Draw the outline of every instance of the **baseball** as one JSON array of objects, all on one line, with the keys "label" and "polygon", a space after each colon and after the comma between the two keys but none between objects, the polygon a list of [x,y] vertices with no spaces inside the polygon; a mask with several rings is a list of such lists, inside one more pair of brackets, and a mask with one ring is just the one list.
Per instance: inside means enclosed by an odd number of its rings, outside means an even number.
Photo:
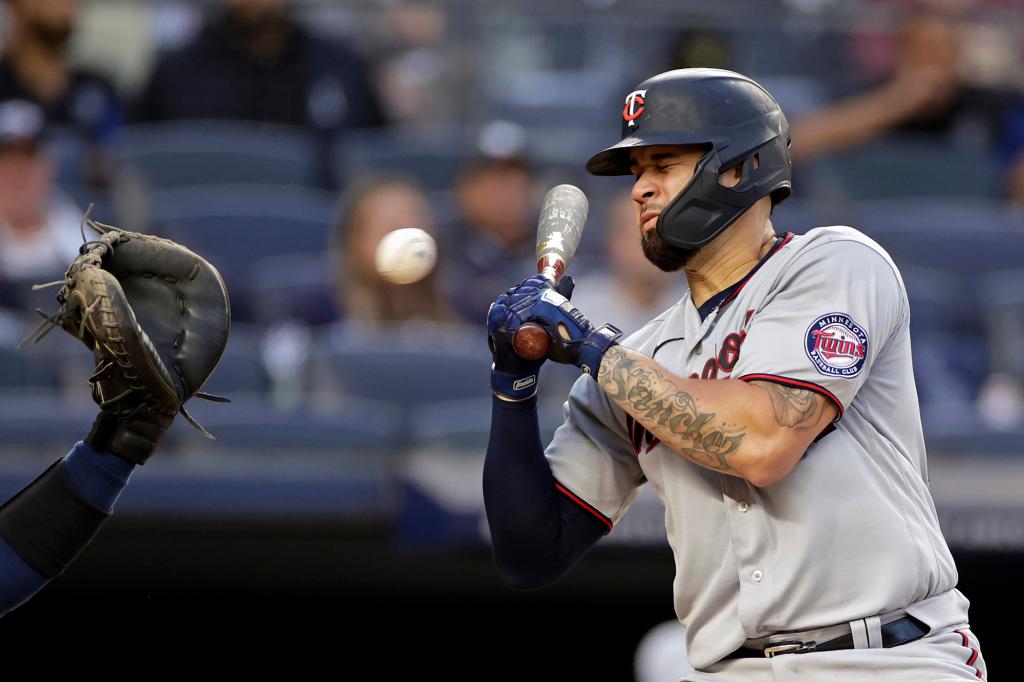
[{"label": "baseball", "polygon": [[429,274],[436,263],[437,253],[436,243],[430,234],[420,228],[401,228],[388,233],[379,243],[376,251],[375,262],[376,271],[385,279],[395,284],[408,284],[421,280]]}]

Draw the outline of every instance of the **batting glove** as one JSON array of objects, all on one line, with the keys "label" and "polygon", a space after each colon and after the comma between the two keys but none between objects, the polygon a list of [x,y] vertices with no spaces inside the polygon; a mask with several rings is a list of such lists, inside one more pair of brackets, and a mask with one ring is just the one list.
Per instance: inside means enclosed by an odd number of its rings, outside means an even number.
[{"label": "batting glove", "polygon": [[521,358],[513,349],[513,336],[525,320],[516,311],[531,300],[540,291],[546,290],[557,291],[567,299],[572,293],[574,282],[570,276],[562,277],[555,290],[547,279],[538,274],[524,280],[518,285],[509,289],[497,298],[490,308],[487,317],[488,341],[493,359],[491,378],[492,391],[500,397],[514,401],[526,400],[536,394],[538,387],[539,371],[546,358],[531,360]]}]

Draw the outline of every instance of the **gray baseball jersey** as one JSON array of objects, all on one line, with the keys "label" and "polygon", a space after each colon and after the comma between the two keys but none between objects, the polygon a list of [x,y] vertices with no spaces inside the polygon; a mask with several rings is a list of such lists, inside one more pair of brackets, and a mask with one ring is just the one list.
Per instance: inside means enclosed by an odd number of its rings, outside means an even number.
[{"label": "gray baseball jersey", "polygon": [[642,484],[649,483],[664,504],[667,535],[676,558],[675,609],[686,628],[690,662],[700,670],[752,639],[776,632],[818,628],[914,606],[910,612],[935,629],[967,623],[967,600],[956,590],[957,570],[941,533],[928,489],[925,450],[911,360],[907,295],[896,267],[878,244],[850,227],[827,227],[784,239],[719,307],[702,320],[689,295],[622,343],[652,358],[678,376],[767,381],[815,391],[834,404],[840,416],[810,447],[787,478],[762,488],[693,464],[666,447],[609,400],[593,379],[581,376],[564,407],[565,418],[545,453],[561,489],[611,526],[622,517]]}]

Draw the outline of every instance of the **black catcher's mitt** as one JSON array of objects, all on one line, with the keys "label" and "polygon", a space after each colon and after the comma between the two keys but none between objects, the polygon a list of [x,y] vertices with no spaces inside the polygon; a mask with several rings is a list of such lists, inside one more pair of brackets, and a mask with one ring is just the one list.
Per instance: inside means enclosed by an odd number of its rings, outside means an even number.
[{"label": "black catcher's mitt", "polygon": [[200,391],[225,350],[230,324],[230,308],[226,286],[216,268],[186,247],[163,238],[127,231],[88,220],[84,222],[99,234],[99,238],[85,243],[66,273],[57,297],[61,308],[25,339],[38,341],[55,325],[82,340],[94,352],[96,367],[89,379],[93,397],[102,410],[85,441],[100,449],[109,450],[141,465],[148,459],[179,410],[200,431],[210,436],[182,407],[192,396],[223,401]]}]

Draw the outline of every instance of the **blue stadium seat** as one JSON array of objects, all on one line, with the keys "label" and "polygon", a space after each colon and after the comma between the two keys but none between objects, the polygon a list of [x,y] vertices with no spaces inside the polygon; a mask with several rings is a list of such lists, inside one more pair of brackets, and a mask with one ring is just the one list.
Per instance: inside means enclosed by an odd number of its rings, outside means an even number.
[{"label": "blue stadium seat", "polygon": [[820,163],[821,176],[813,178],[816,193],[821,194],[828,188],[854,201],[931,197],[996,198],[1001,188],[999,159],[986,151],[973,147],[957,147],[928,140],[895,137],[872,143],[856,150],[835,155]]},{"label": "blue stadium seat", "polygon": [[125,166],[138,172],[150,187],[164,188],[209,184],[239,183],[307,185],[315,181],[315,141],[308,132],[297,128],[229,121],[175,121],[169,122],[126,126],[120,135],[115,151],[118,160]]},{"label": "blue stadium seat", "polygon": [[249,289],[253,293],[256,321],[265,324],[293,320],[312,326],[322,325],[335,321],[338,315],[334,298],[331,268],[336,266],[327,252],[276,256],[258,261],[251,267]]},{"label": "blue stadium seat", "polygon": [[237,323],[232,325],[225,352],[213,373],[202,390],[206,392],[234,399],[237,396],[266,395],[271,385],[261,357],[259,329]]},{"label": "blue stadium seat", "polygon": [[361,330],[352,325],[343,324],[334,326],[324,333],[318,352],[344,394],[359,398],[391,402],[407,408],[425,403],[464,398],[476,398],[489,395],[489,372],[491,358],[482,329],[409,323],[379,330]]},{"label": "blue stadium seat", "polygon": [[323,252],[327,249],[329,231],[334,217],[336,198],[332,193],[295,187],[280,186],[233,185],[211,186],[165,190],[152,193],[154,231],[182,243],[200,253],[219,268],[226,280],[233,303],[244,317],[251,301],[245,298],[253,265],[259,259],[286,254]]},{"label": "blue stadium seat", "polygon": [[182,450],[220,451],[227,450],[267,453],[284,456],[291,452],[311,451],[380,454],[397,451],[403,443],[400,437],[402,422],[401,411],[386,403],[350,400],[340,409],[322,412],[309,407],[294,409],[281,409],[267,400],[255,398],[243,398],[228,404],[190,405],[193,416],[216,437],[215,442],[206,439],[179,418],[171,430],[180,440]]},{"label": "blue stadium seat", "polygon": [[920,201],[900,200],[865,202],[858,206],[855,226],[878,241],[900,266],[913,265],[942,269],[963,279],[962,284],[969,285],[977,281],[979,275],[989,271],[1014,269],[1020,265],[1020,254],[1024,253],[1024,214],[1013,211],[996,202],[928,199]]},{"label": "blue stadium seat", "polygon": [[450,189],[458,171],[472,150],[466,135],[459,130],[446,130],[427,133],[417,133],[388,130],[360,130],[339,138],[335,146],[335,158],[338,165],[337,175],[345,182],[361,176],[372,175],[394,175],[411,176],[420,182],[427,190],[442,191]]}]

